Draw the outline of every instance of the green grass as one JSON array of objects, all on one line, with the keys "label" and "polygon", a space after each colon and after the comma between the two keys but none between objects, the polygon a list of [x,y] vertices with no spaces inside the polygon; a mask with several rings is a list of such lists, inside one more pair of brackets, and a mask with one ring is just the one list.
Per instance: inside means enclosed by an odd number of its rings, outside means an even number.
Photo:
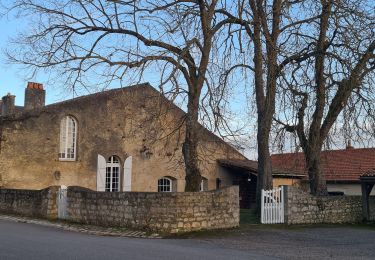
[{"label": "green grass", "polygon": [[245,225],[249,225],[260,224],[260,220],[258,215],[256,214],[254,210],[248,209],[241,209],[240,212],[240,226]]}]

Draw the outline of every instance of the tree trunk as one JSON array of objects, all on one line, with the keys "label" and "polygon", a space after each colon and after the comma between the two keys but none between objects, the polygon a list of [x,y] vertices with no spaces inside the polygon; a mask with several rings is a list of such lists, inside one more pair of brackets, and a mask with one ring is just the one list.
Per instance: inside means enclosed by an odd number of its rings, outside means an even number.
[{"label": "tree trunk", "polygon": [[313,195],[322,196],[328,195],[327,187],[325,179],[321,170],[321,151],[318,147],[313,149],[309,149],[311,150],[309,152],[305,154],[306,163],[306,167],[308,171],[310,186],[310,190]]},{"label": "tree trunk", "polygon": [[186,182],[185,191],[188,192],[196,192],[200,190],[201,178],[202,180],[198,164],[198,118],[199,100],[196,96],[190,95],[188,103],[188,111],[186,121],[186,127],[185,140],[183,144],[182,150],[184,158],[186,175],[185,178]]},{"label": "tree trunk", "polygon": [[256,194],[257,210],[260,214],[261,204],[261,189],[273,189],[272,171],[272,167],[270,154],[269,149],[269,137],[270,129],[267,123],[264,119],[264,115],[262,113],[258,113],[258,130],[257,134],[258,152],[258,166],[257,187]]},{"label": "tree trunk", "polygon": [[[254,15],[254,53],[255,89],[257,106],[258,126],[257,134],[258,154],[258,172],[257,179],[256,202],[258,215],[260,213],[261,205],[261,189],[272,189],[272,171],[270,154],[269,149],[269,136],[273,113],[268,113],[272,111],[272,102],[274,102],[274,97],[272,91],[268,88],[273,86],[267,83],[266,96],[264,89],[264,81],[263,77],[264,73],[264,69],[261,33],[261,21],[262,9],[263,7],[254,1],[250,1],[251,8]],[[267,67],[268,65],[273,61],[268,61]]]}]

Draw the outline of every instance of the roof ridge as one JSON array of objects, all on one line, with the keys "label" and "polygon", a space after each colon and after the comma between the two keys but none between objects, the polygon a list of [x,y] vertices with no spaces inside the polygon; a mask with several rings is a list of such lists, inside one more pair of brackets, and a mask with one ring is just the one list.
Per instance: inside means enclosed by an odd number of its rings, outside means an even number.
[{"label": "roof ridge", "polygon": [[[375,147],[360,147],[362,148],[341,149],[329,150],[325,150],[321,151],[322,153],[339,152],[349,152],[353,151],[368,150],[375,150]],[[286,153],[276,153],[271,155],[271,157],[274,156],[293,155],[299,155],[304,153],[302,152],[288,152]]]},{"label": "roof ridge", "polygon": [[53,107],[51,106],[59,105],[67,103],[85,99],[90,98],[96,96],[106,95],[111,94],[115,92],[124,91],[129,91],[137,88],[146,87],[150,87],[151,89],[155,89],[148,83],[150,82],[145,82],[143,83],[137,84],[124,87],[110,89],[104,90],[97,92],[85,95],[80,96],[73,98],[49,104],[43,107],[44,108]]}]

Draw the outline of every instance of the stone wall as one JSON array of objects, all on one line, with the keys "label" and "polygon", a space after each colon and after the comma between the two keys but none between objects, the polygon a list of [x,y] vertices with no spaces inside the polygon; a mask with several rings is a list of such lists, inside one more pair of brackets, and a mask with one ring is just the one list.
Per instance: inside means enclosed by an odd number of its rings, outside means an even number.
[{"label": "stone wall", "polygon": [[55,219],[57,218],[58,211],[57,210],[57,196],[59,187],[54,186],[41,190],[28,190],[6,189],[0,189],[0,213],[7,214],[16,214],[26,216],[42,218]]},{"label": "stone wall", "polygon": [[335,196],[319,197],[313,196],[308,193],[301,190],[296,187],[290,186],[284,186],[285,194],[284,193],[285,201],[285,222],[288,224],[307,224],[330,223],[356,223],[362,221],[362,202],[360,196]]},{"label": "stone wall", "polygon": [[170,232],[173,233],[207,229],[230,228],[239,226],[239,191],[237,185],[219,190],[196,193],[167,193],[123,192],[115,193],[97,192],[79,187],[68,187],[68,208],[67,208],[68,220],[81,223],[98,225],[103,226],[128,227],[146,230]]},{"label": "stone wall", "polygon": [[375,221],[375,196],[370,196],[369,201],[370,216],[370,220],[373,221]]}]

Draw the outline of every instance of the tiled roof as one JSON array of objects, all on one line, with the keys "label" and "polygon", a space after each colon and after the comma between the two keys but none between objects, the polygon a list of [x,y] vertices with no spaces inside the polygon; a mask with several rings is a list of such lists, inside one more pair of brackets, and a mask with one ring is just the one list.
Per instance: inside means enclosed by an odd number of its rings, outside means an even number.
[{"label": "tiled roof", "polygon": [[[258,171],[258,162],[256,161],[245,159],[221,159],[217,162],[221,165],[225,167],[241,169],[244,170],[249,171],[256,175]],[[275,178],[276,176],[293,177],[303,177],[306,175],[297,172],[291,171],[286,171],[282,169],[275,167],[272,168],[273,172],[272,174]]]},{"label": "tiled roof", "polygon": [[362,174],[361,177],[375,177],[375,168],[370,170],[369,170]]},{"label": "tiled roof", "polygon": [[[375,168],[375,148],[358,148],[360,149],[350,148],[352,149],[338,150],[333,150],[323,151],[321,154],[322,166],[322,170],[327,181],[358,181],[361,175]],[[273,166],[287,170],[303,173],[307,176],[305,166],[304,155],[301,153],[287,153],[285,154],[278,154],[272,155],[272,160]]]}]

